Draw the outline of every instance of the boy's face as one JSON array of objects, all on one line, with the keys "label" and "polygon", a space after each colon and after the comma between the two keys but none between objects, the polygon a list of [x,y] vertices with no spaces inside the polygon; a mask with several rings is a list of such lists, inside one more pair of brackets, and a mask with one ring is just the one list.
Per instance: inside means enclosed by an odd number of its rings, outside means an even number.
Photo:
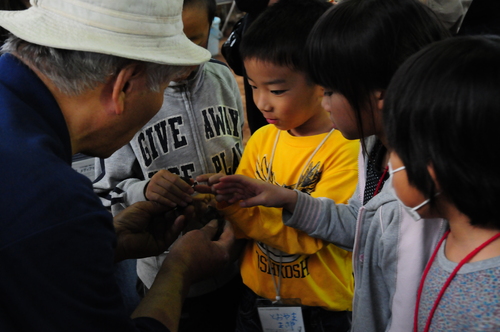
[{"label": "boy's face", "polygon": [[285,66],[278,66],[271,63],[257,60],[252,58],[244,61],[244,64],[247,75],[248,81],[253,90],[253,98],[256,105],[270,124],[274,124],[279,130],[288,130],[292,135],[299,136],[305,136],[310,135],[317,130],[319,124],[324,125],[324,120],[329,121],[328,115],[321,105],[323,93],[323,88],[308,82],[305,74],[299,71],[295,71]]},{"label": "boy's face", "polygon": [[[193,5],[191,6],[183,7],[182,15],[183,27],[184,25],[183,31],[187,38],[196,44],[204,48],[207,48],[211,24],[208,21],[208,14],[206,8],[200,8]],[[183,80],[188,79],[191,74],[191,72],[183,76],[176,79],[175,81],[179,82]],[[198,67],[193,67],[194,69]]]},{"label": "boy's face", "polygon": [[202,47],[207,48],[211,24],[211,22],[208,22],[208,16],[206,8],[194,6],[188,6],[183,8],[182,15],[182,19],[184,27],[183,31],[187,37],[189,39],[194,43]]}]

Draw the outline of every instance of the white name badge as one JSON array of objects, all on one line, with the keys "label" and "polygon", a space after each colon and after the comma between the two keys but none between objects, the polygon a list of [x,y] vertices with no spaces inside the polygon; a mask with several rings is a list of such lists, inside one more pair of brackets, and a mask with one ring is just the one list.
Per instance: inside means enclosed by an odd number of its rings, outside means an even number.
[{"label": "white name badge", "polygon": [[258,311],[262,327],[264,332],[305,332],[301,308],[300,306],[268,306],[264,307],[258,307]]}]

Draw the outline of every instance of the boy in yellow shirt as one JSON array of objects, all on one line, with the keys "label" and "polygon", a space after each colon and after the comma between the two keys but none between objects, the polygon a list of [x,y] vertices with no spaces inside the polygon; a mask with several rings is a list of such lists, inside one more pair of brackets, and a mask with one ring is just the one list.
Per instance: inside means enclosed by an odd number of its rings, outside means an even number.
[{"label": "boy in yellow shirt", "polygon": [[[357,160],[360,142],[346,140],[331,121],[329,115],[322,107],[323,89],[310,81],[306,73],[303,52],[308,33],[319,17],[333,5],[321,0],[286,0],[271,6],[259,16],[243,37],[240,50],[255,103],[269,123],[255,132],[249,139],[236,173],[263,180],[276,185],[300,190],[316,197],[327,197],[344,204],[353,194],[357,181]],[[241,258],[241,274],[247,288],[241,302],[236,330],[241,332],[258,331],[269,328],[299,327],[300,322],[288,320],[281,316],[281,321],[272,326],[263,318],[264,311],[255,303],[265,298],[276,304],[300,303],[305,331],[348,331],[350,327],[350,315],[352,308],[353,285],[351,252],[321,240],[310,237],[305,233],[282,224],[282,209],[264,207],[242,208],[237,204],[227,206],[219,203],[225,218],[232,223],[238,236],[249,240]],[[221,175],[204,175],[196,179],[214,184]]]}]

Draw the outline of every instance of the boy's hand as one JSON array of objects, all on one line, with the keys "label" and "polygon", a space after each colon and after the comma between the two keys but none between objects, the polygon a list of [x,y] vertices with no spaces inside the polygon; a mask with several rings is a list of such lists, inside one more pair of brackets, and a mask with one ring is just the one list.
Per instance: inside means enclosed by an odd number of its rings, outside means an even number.
[{"label": "boy's hand", "polygon": [[291,212],[294,211],[297,198],[297,193],[292,190],[268,183],[242,175],[230,175],[218,178],[219,183],[213,185],[213,188],[216,192],[216,197],[217,201],[226,201],[231,204],[241,199],[240,206],[245,207],[250,207],[260,205],[268,207],[281,207]]},{"label": "boy's hand", "polygon": [[[198,175],[200,176],[196,177],[197,185],[195,185],[195,189],[197,192],[204,193],[208,193],[212,194],[215,193],[214,188],[213,190],[213,185],[219,183],[219,179],[224,176],[226,176],[225,174],[221,173],[207,173],[209,174]],[[201,185],[202,182],[208,184],[204,185]]]},{"label": "boy's hand", "polygon": [[184,207],[192,202],[191,194],[193,194],[194,190],[191,185],[187,183],[180,177],[166,170],[161,170],[155,174],[147,185],[144,192],[146,199],[164,205],[171,207],[179,206]]}]

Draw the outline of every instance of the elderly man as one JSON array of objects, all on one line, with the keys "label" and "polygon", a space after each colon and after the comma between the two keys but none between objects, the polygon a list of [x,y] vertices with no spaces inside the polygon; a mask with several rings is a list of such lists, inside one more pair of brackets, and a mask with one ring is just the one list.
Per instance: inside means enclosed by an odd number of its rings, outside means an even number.
[{"label": "elderly man", "polygon": [[106,158],[127,142],[161,108],[164,89],[168,83],[211,57],[208,51],[191,43],[184,35],[181,18],[182,0],[31,0],[32,7],[23,11],[0,11],[0,25],[12,33],[2,49],[5,54],[0,57],[0,205],[0,266],[1,294],[0,331],[161,331],[176,330],[182,301],[191,283],[209,275],[226,264],[234,241],[230,228],[225,230],[219,241],[210,241],[216,230],[214,223],[186,235],[173,246],[151,289],[130,318],[126,317],[119,291],[113,276],[113,263],[122,259],[143,257],[162,253],[177,237],[186,216],[172,217],[165,208],[151,202],[141,202],[131,206],[113,219],[93,192],[90,181],[70,168],[72,154],[80,153]]}]

